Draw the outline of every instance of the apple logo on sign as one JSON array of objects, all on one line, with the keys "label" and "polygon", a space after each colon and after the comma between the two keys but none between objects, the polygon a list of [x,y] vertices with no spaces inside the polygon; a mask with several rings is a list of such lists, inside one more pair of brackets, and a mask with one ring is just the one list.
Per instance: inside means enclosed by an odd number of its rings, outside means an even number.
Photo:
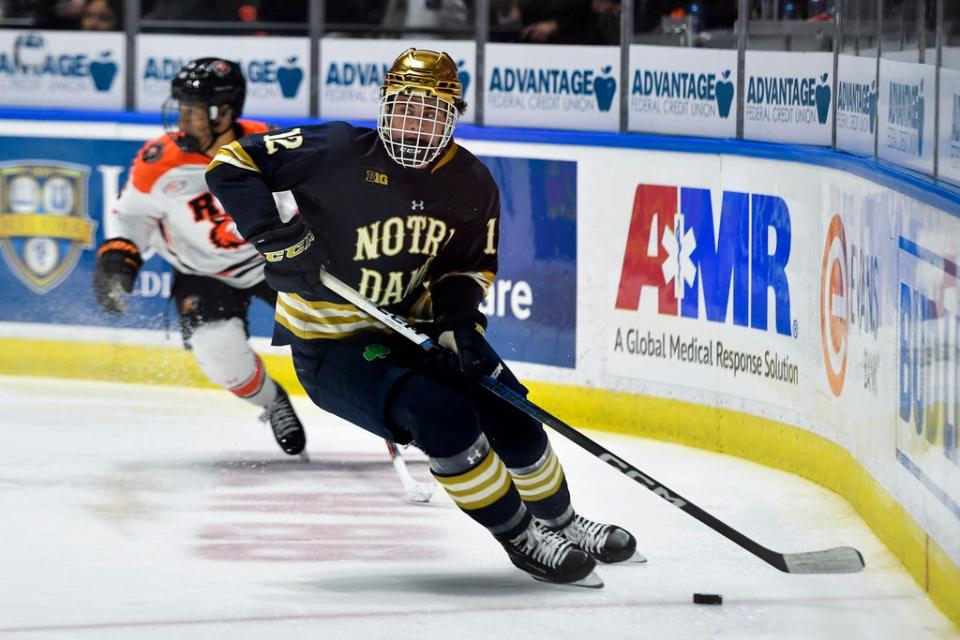
[{"label": "apple logo on sign", "polygon": [[106,92],[110,90],[117,73],[117,64],[110,59],[111,51],[104,51],[100,53],[100,58],[93,61],[89,64],[91,74],[95,87],[98,92]]},{"label": "apple logo on sign", "polygon": [[280,67],[277,71],[277,78],[281,91],[283,98],[291,99],[295,97],[302,82],[304,73],[300,67],[296,65],[297,60],[297,56],[292,56],[286,59],[286,66]]},{"label": "apple logo on sign", "polygon": [[603,76],[596,79],[594,83],[594,92],[597,99],[598,108],[602,112],[608,112],[611,108],[614,95],[616,91],[616,80],[609,75],[612,70],[612,66],[607,66],[602,69]]},{"label": "apple logo on sign", "polygon": [[734,87],[733,82],[729,80],[731,74],[731,70],[725,70],[722,74],[723,80],[716,82],[716,98],[720,117],[725,119],[729,117],[731,107],[734,95]]},{"label": "apple logo on sign", "polygon": [[820,124],[826,124],[829,113],[831,96],[831,87],[827,85],[828,73],[823,73],[821,77],[820,84],[816,87],[815,94],[815,100],[818,120]]},{"label": "apple logo on sign", "polygon": [[471,74],[463,68],[466,61],[462,59],[457,62],[458,72],[457,77],[462,86],[462,93],[465,97],[471,80]]}]

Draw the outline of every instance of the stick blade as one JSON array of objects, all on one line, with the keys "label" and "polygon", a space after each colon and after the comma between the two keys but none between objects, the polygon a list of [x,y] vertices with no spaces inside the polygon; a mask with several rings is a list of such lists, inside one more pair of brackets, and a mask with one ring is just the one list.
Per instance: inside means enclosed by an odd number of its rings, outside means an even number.
[{"label": "stick blade", "polygon": [[412,502],[419,503],[427,503],[431,501],[435,484],[421,483],[417,482],[406,488],[407,499]]},{"label": "stick blade", "polygon": [[782,554],[787,573],[808,574],[827,574],[854,573],[862,571],[865,566],[863,558],[859,551],[853,547],[845,546],[818,551],[787,554]]}]

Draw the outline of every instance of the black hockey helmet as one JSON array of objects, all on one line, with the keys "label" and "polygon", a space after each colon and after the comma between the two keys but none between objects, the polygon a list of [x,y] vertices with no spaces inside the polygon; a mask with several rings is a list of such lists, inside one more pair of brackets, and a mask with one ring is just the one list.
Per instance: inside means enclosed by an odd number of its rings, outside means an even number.
[{"label": "black hockey helmet", "polygon": [[235,118],[241,115],[246,93],[246,84],[240,65],[235,62],[219,58],[207,57],[193,60],[184,65],[173,79],[171,87],[171,96],[175,99],[186,102],[200,102],[213,106],[230,104]]}]

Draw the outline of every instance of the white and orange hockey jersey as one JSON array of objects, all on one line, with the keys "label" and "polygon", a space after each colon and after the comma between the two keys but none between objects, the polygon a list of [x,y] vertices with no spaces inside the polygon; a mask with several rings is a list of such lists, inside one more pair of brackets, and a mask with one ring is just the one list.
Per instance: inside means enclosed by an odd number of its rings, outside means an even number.
[{"label": "white and orange hockey jersey", "polygon": [[[238,234],[234,221],[208,189],[205,180],[205,171],[210,160],[206,155],[181,150],[170,136],[164,135],[146,143],[134,159],[130,176],[113,209],[115,235],[129,239],[143,252],[151,246],[179,272],[216,278],[235,288],[246,288],[254,286],[263,280],[263,259],[257,251]],[[296,205],[290,193],[275,195],[282,216],[288,219],[294,214]],[[244,135],[266,132],[270,127],[258,121],[239,120]]]}]

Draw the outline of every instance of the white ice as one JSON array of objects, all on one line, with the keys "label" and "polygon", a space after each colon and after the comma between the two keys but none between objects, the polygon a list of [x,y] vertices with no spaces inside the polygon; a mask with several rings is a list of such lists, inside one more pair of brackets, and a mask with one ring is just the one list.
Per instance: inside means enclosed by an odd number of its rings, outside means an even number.
[{"label": "white ice", "polygon": [[[618,523],[635,532],[647,565],[600,566],[604,590],[544,585],[514,569],[492,537],[462,514],[439,492],[428,506],[407,503],[382,441],[320,411],[301,396],[293,400],[308,426],[310,464],[285,457],[256,418],[258,411],[222,391],[0,376],[0,638],[324,639],[357,638],[525,639],[666,638],[954,638],[960,635],[844,500],[813,483],[735,458],[653,441],[595,433],[591,435],[641,469],[762,544],[786,553],[852,544],[862,551],[868,567],[860,574],[818,576],[781,574],[556,434],[550,436],[564,464],[577,509],[590,518]],[[693,592],[722,593],[723,606],[693,605]],[[423,456],[408,450],[409,467],[420,480],[429,478]]]}]

